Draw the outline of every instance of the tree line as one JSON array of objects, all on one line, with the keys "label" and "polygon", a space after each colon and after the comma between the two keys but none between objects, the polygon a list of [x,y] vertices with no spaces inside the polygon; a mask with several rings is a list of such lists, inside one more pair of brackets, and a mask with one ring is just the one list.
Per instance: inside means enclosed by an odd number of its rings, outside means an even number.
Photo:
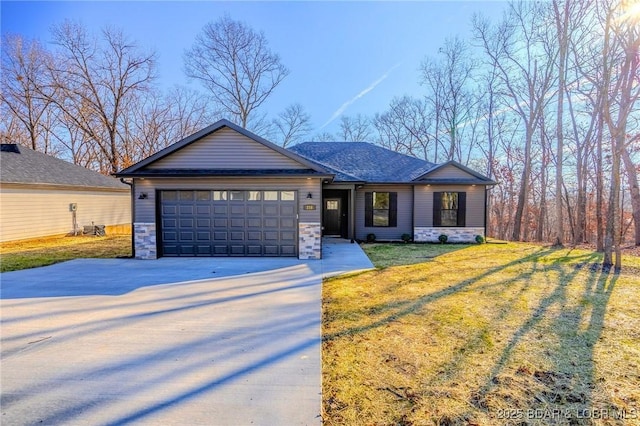
[{"label": "tree line", "polygon": [[471,38],[448,37],[435,55],[425,57],[417,67],[421,93],[401,94],[390,102],[387,109],[373,115],[341,116],[338,132],[311,134],[311,118],[299,102],[270,118],[261,107],[290,71],[270,49],[265,35],[228,16],[207,24],[184,55],[185,73],[202,84],[203,92],[179,86],[162,93],[155,84],[155,53],[143,50],[117,29],[107,28],[94,35],[78,24],[66,22],[52,28],[52,49],[14,34],[2,39],[2,118],[0,125],[3,139],[18,142],[44,152],[69,157],[76,163],[106,173],[114,172],[223,117],[285,146],[305,140],[371,141],[384,147],[437,163],[452,160],[474,168],[501,183],[489,191],[490,221],[488,235],[503,239],[553,242],[557,245],[591,243],[605,253],[605,264],[621,266],[621,245],[631,243],[640,245],[640,140],[638,104],[640,93],[640,19],[631,2],[608,0],[555,0],[548,2],[516,1],[506,4],[503,18],[494,22],[479,14],[470,21]]}]

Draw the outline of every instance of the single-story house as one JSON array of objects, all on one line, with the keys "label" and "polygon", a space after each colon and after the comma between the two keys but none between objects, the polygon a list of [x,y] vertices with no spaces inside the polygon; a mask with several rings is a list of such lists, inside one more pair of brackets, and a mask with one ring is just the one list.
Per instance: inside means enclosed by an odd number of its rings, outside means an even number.
[{"label": "single-story house", "polygon": [[84,226],[99,225],[106,225],[108,233],[116,227],[128,230],[131,225],[131,188],[112,177],[103,175],[60,159],[33,150],[22,145],[3,143],[0,147],[0,238],[2,242],[78,232],[83,232]]},{"label": "single-story house", "polygon": [[284,149],[226,120],[222,120],[115,174],[132,182],[135,257],[151,259],[161,256],[296,256],[302,259],[316,259],[322,257],[321,236],[335,236],[355,240],[365,240],[368,234],[374,234],[378,240],[400,240],[405,233],[416,241],[438,241],[438,235],[447,234],[450,241],[474,241],[477,235],[484,236],[486,225],[486,190],[494,181],[456,162],[449,162],[437,165],[365,142],[308,142]]}]

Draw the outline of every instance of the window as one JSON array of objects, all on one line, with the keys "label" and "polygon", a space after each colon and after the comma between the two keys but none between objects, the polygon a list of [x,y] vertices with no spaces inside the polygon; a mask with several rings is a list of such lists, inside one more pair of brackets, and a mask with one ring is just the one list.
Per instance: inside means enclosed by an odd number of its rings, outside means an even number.
[{"label": "window", "polygon": [[280,196],[281,194],[281,201],[294,201],[295,199],[295,192],[293,191],[281,191]]},{"label": "window", "polygon": [[434,226],[449,227],[465,227],[466,209],[466,192],[434,192],[433,215],[433,220]]},{"label": "window", "polygon": [[196,200],[199,201],[209,201],[210,199],[211,192],[209,191],[196,191]]},{"label": "window", "polygon": [[278,191],[264,191],[264,200],[267,201],[277,201],[278,199]]},{"label": "window", "polygon": [[213,191],[213,200],[216,201],[222,201],[227,200],[227,191]]},{"label": "window", "polygon": [[334,200],[327,200],[326,203],[326,209],[329,210],[338,210],[338,201]]},{"label": "window", "polygon": [[397,227],[397,193],[393,192],[365,192],[365,227]]},{"label": "window", "polygon": [[247,191],[247,200],[252,201],[260,201],[261,199],[261,191]]},{"label": "window", "polygon": [[245,191],[230,191],[229,194],[230,194],[230,198],[229,199],[233,201],[243,201],[245,197]]}]

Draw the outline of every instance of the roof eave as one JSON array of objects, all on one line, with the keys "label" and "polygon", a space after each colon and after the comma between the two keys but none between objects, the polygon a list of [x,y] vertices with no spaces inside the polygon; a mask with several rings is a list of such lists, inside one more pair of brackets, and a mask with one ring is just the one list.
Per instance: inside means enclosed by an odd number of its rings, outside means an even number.
[{"label": "roof eave", "polygon": [[121,177],[126,177],[125,174],[131,173],[136,171],[171,154],[196,141],[225,127],[227,127],[289,158],[310,168],[319,172],[328,173],[328,171],[300,156],[290,151],[278,146],[251,132],[224,119],[223,119],[191,135],[184,138],[129,167],[114,175]]},{"label": "roof eave", "polygon": [[121,173],[113,174],[119,178],[170,178],[174,177],[215,178],[233,177],[254,178],[308,178],[329,179],[333,180],[334,175],[327,173],[301,173],[291,174],[285,173],[263,174],[258,173],[254,174],[240,173],[208,173],[188,172],[188,171],[181,173],[161,173],[150,173],[142,171],[143,172]]}]

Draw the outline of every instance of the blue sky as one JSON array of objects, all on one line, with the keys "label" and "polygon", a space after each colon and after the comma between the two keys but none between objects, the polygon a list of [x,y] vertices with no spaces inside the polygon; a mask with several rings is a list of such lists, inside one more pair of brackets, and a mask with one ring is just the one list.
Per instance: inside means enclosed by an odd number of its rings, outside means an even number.
[{"label": "blue sky", "polygon": [[426,56],[434,56],[446,37],[455,35],[468,36],[470,19],[476,11],[498,20],[507,4],[503,1],[341,2],[172,2],[159,1],[131,2],[20,2],[3,0],[0,7],[2,32],[18,33],[30,38],[36,38],[46,44],[50,38],[48,30],[52,25],[67,19],[79,21],[95,32],[107,24],[119,27],[142,47],[156,50],[158,54],[158,83],[166,88],[178,83],[200,88],[195,82],[189,82],[183,72],[183,54],[206,23],[226,14],[264,32],[273,51],[279,54],[290,73],[261,110],[273,117],[291,103],[301,103],[312,117],[313,133],[337,130],[340,115],[371,114],[384,111],[394,96],[419,95],[425,90],[419,84],[418,66]]}]

